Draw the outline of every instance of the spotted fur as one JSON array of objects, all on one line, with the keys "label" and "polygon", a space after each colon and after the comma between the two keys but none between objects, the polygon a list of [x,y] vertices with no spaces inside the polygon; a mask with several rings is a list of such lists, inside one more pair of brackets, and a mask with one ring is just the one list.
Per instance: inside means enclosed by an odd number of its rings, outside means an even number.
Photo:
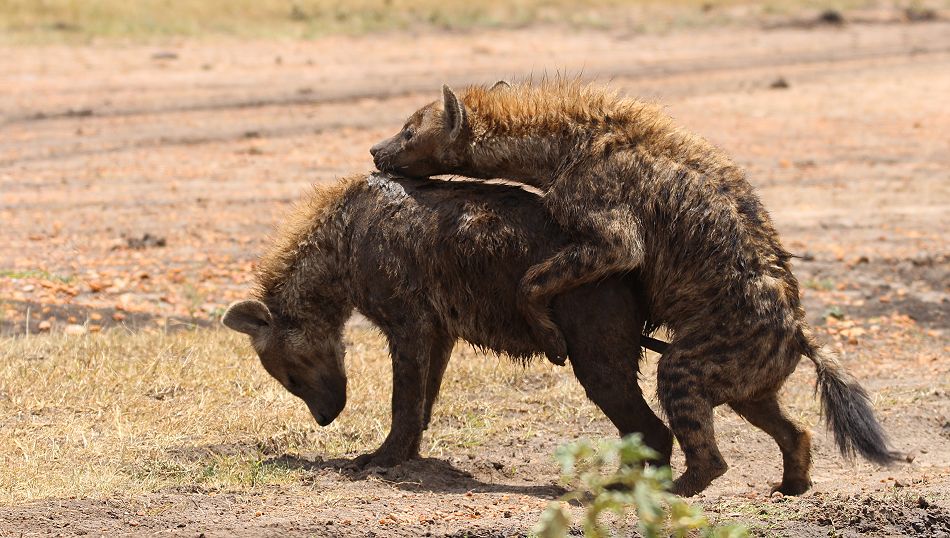
[{"label": "spotted fur", "polygon": [[[327,425],[343,410],[346,400],[346,373],[343,357],[342,328],[353,309],[358,309],[388,337],[393,364],[392,428],[381,448],[356,460],[357,465],[393,465],[416,455],[452,348],[457,339],[526,361],[542,351],[516,307],[516,290],[524,271],[569,243],[561,230],[551,221],[536,195],[517,187],[404,179],[377,174],[349,178],[330,188],[315,189],[286,219],[285,226],[258,265],[256,298],[234,304],[223,317],[225,325],[248,334],[266,370],[294,394],[305,401],[318,424]],[[617,275],[566,294],[555,301],[554,314],[565,334],[575,376],[622,434],[642,432],[646,443],[659,453],[658,463],[669,463],[673,435],[646,404],[637,382],[641,332],[645,327],[645,311],[639,307],[641,289],[635,275]]]},{"label": "spotted fur", "polygon": [[669,327],[674,338],[659,364],[658,387],[661,402],[686,456],[687,469],[675,482],[674,491],[687,496],[699,492],[728,468],[715,443],[712,408],[727,403],[776,439],[783,453],[786,472],[779,490],[791,494],[804,492],[810,484],[808,434],[784,415],[774,396],[804,354],[816,363],[827,420],[844,455],[856,451],[873,462],[888,463],[898,457],[887,447],[866,393],[842,370],[833,357],[813,343],[799,298],[799,287],[772,221],[743,172],[721,149],[678,127],[655,105],[573,81],[555,80],[538,84],[522,83],[507,87],[471,87],[458,94],[444,86],[442,99],[415,112],[399,133],[371,148],[378,168],[416,176],[456,174],[477,178],[508,178],[540,188],[547,210],[573,237],[572,243],[527,271],[519,287],[519,305],[550,360],[560,365],[568,354],[561,331],[548,311],[552,297],[615,273],[639,271],[652,319]]}]

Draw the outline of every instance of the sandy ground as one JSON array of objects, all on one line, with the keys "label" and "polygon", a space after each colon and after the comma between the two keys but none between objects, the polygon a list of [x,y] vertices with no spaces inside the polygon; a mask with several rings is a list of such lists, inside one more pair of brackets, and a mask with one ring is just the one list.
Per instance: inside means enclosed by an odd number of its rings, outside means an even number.
[{"label": "sandy ground", "polygon": [[[724,147],[746,166],[790,250],[804,257],[795,263],[810,320],[841,350],[846,364],[875,395],[879,413],[897,448],[912,454],[913,462],[886,469],[840,460],[818,423],[810,366],[802,365],[784,394],[797,416],[816,430],[814,491],[798,499],[769,498],[767,481],[780,477],[780,459],[772,441],[727,410],[718,413],[718,438],[732,469],[696,500],[714,517],[744,522],[760,535],[825,536],[950,536],[950,277],[950,108],[950,23],[929,22],[692,31],[659,36],[567,32],[539,29],[471,34],[329,38],[314,42],[180,43],[165,46],[25,47],[0,50],[0,327],[4,334],[96,330],[116,324],[132,327],[210,323],[229,301],[246,296],[254,257],[273,226],[307,185],[370,169],[369,145],[396,129],[411,111],[437,96],[442,81],[455,85],[564,72],[610,82],[620,91],[661,100],[678,121]],[[295,488],[263,487],[248,491],[158,491],[140,498],[47,499],[0,508],[0,535],[107,534],[402,536],[505,536],[526,534],[549,499],[560,493],[552,449],[578,434],[574,424],[517,444],[514,434],[458,456],[418,460],[386,472],[351,474],[317,454],[275,457],[310,470],[308,482]],[[601,419],[585,433],[612,434]]]}]

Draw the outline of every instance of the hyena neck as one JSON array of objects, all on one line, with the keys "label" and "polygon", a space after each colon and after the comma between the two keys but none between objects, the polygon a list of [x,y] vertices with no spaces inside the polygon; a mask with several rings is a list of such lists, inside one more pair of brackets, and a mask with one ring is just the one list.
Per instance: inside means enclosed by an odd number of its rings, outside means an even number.
[{"label": "hyena neck", "polygon": [[292,223],[283,230],[277,242],[278,246],[263,258],[259,267],[259,294],[285,315],[299,321],[327,326],[342,326],[351,314],[353,307],[349,293],[350,285],[346,264],[349,257],[349,241],[347,211],[347,189],[338,189],[335,193],[333,188],[315,192],[309,200],[305,200],[288,219],[297,223]]},{"label": "hyena neck", "polygon": [[544,190],[550,186],[555,177],[571,167],[571,156],[576,155],[579,144],[574,138],[548,133],[539,133],[523,132],[518,134],[508,133],[485,136],[476,140],[472,147],[470,177],[510,179]]},{"label": "hyena neck", "polygon": [[278,303],[287,315],[302,323],[337,329],[341,328],[352,313],[353,307],[346,293],[341,293],[347,289],[346,280],[330,271],[323,273],[313,273],[309,271],[298,271],[288,281],[288,285],[279,291]]}]

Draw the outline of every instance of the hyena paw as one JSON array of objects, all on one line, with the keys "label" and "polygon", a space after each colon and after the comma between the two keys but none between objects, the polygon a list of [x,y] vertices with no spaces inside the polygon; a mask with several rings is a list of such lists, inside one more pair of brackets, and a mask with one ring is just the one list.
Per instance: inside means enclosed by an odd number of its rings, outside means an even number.
[{"label": "hyena paw", "polygon": [[771,493],[779,492],[787,496],[796,496],[801,495],[808,491],[813,483],[808,479],[785,479],[782,483],[775,485],[771,488]]},{"label": "hyena paw", "polygon": [[689,497],[697,494],[702,491],[713,482],[712,481],[725,473],[728,467],[724,461],[712,462],[698,469],[689,467],[674,481],[671,491],[675,494],[682,497]]},{"label": "hyena paw", "polygon": [[411,458],[411,456],[393,451],[380,449],[376,451],[358,456],[351,461],[346,467],[356,470],[360,470],[377,467],[384,468],[394,467]]}]

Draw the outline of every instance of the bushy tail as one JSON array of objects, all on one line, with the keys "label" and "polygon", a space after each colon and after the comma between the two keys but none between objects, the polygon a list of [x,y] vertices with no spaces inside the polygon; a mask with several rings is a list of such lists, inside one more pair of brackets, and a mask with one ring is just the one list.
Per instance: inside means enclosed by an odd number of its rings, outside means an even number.
[{"label": "bushy tail", "polygon": [[834,355],[827,349],[818,347],[809,343],[806,347],[805,355],[814,362],[817,370],[818,390],[820,390],[822,410],[828,429],[832,431],[837,445],[842,455],[851,460],[856,452],[868,460],[879,464],[886,465],[904,458],[903,455],[888,448],[886,435],[881,425],[874,416],[869,395],[851,375],[847,373]]}]

